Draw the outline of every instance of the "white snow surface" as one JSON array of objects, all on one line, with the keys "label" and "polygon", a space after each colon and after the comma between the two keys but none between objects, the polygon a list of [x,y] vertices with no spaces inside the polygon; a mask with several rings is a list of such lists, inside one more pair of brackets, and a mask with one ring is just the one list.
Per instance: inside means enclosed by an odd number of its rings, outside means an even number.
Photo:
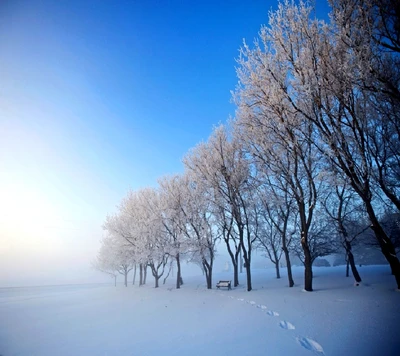
[{"label": "white snow surface", "polygon": [[[245,286],[245,274],[240,275],[240,286],[231,290],[206,290],[204,276],[184,278],[185,283],[179,291],[175,289],[172,277],[157,289],[153,288],[150,277],[146,286],[122,286],[94,285],[12,288],[0,288],[0,356],[17,355],[139,355],[295,355],[400,355],[399,321],[400,317],[400,293],[395,293],[395,281],[388,266],[364,266],[359,269],[364,282],[357,288],[352,278],[344,277],[344,266],[314,268],[314,293],[303,292],[303,269],[294,268],[295,287],[289,288],[283,268],[281,279],[275,279],[273,269],[253,270],[253,291],[247,292]],[[230,273],[215,273],[213,286],[219,280],[233,279]]]}]

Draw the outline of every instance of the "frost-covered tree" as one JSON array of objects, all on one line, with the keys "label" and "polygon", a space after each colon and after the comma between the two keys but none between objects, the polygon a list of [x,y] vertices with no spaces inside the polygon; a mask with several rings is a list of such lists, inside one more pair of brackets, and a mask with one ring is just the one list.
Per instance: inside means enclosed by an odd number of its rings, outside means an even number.
[{"label": "frost-covered tree", "polygon": [[165,230],[163,225],[162,214],[160,207],[160,196],[158,191],[154,189],[148,188],[139,191],[139,198],[137,202],[139,206],[131,206],[130,209],[139,209],[140,219],[136,222],[139,228],[142,250],[145,260],[150,268],[155,281],[155,288],[159,288],[159,280],[163,275],[166,270],[166,268],[172,247],[170,243],[169,235]]},{"label": "frost-covered tree", "polygon": [[253,245],[255,238],[253,227],[254,201],[252,197],[254,193],[254,186],[252,180],[250,162],[239,140],[230,137],[226,127],[222,125],[215,128],[207,142],[200,144],[190,151],[184,160],[186,168],[195,176],[197,181],[202,182],[207,188],[209,198],[212,203],[212,208],[219,217],[220,225],[234,268],[234,285],[238,285],[238,254],[241,249],[246,269],[247,291],[252,290],[251,277],[251,258]]},{"label": "frost-covered tree", "polygon": [[282,254],[281,237],[273,222],[272,211],[268,208],[265,210],[260,209],[255,216],[256,223],[257,227],[256,232],[256,238],[255,245],[258,250],[262,251],[269,260],[274,264],[276,272],[276,278],[280,279],[280,269],[279,267]]},{"label": "frost-covered tree", "polygon": [[130,191],[118,207],[118,213],[108,217],[104,225],[104,229],[125,239],[131,245],[134,252],[134,258],[140,267],[140,284],[144,283],[147,266],[150,267],[153,276],[155,280],[155,287],[159,287],[159,280],[164,273],[170,251],[168,236],[163,228],[159,194],[155,189],[147,188],[134,192]]},{"label": "frost-covered tree", "polygon": [[275,265],[277,278],[280,278],[279,268],[279,264],[281,253],[284,252],[288,277],[289,287],[293,287],[294,283],[292,273],[290,257],[290,248],[292,240],[292,236],[295,232],[296,220],[296,215],[293,209],[293,202],[290,198],[287,191],[283,191],[277,188],[272,176],[259,176],[260,183],[257,190],[258,208],[257,216],[259,220],[257,226],[264,226],[267,231],[263,231],[264,229],[257,228],[257,244],[265,249],[268,257]]},{"label": "frost-covered tree", "polygon": [[110,215],[108,215],[104,224],[103,223],[103,228],[109,235],[118,236],[125,240],[131,247],[134,261],[139,265],[140,273],[140,278],[139,285],[145,284],[145,279],[143,275],[147,262],[143,253],[144,248],[142,242],[139,238],[140,234],[138,225],[136,223],[139,219],[140,214],[138,215],[139,210],[131,210],[129,206],[135,205],[135,201],[138,201],[138,192],[129,191],[117,208],[117,213]]},{"label": "frost-covered tree", "polygon": [[[360,156],[368,159],[365,165],[369,172],[368,178],[382,190],[379,194],[385,195],[400,212],[400,74],[400,13],[398,1],[390,0],[331,0],[333,25],[336,30],[334,40],[335,57],[341,56],[341,60],[334,68],[329,61],[330,72],[326,71],[331,77],[337,66],[345,66],[346,70],[340,78],[347,81],[346,86],[333,91],[334,97],[342,106],[346,116],[351,118],[353,130],[357,136],[352,140],[360,143],[356,147]],[[345,97],[337,97],[344,89],[352,95]],[[352,117],[348,112],[352,110]],[[325,60],[321,65],[326,65]]]},{"label": "frost-covered tree", "polygon": [[[400,289],[400,263],[395,253],[395,249],[379,220],[380,200],[384,195],[400,212],[400,143],[400,60],[396,45],[398,26],[392,19],[399,18],[398,5],[390,1],[363,1],[347,0],[345,1],[332,1],[333,15],[334,42],[329,49],[329,57],[324,57],[320,64],[324,75],[320,75],[321,93],[313,96],[319,98],[319,110],[323,113],[318,117],[311,117],[315,121],[326,146],[321,145],[322,149],[329,150],[331,161],[346,174],[352,187],[362,200],[371,223],[371,227],[384,255],[389,263]],[[386,17],[387,11],[395,16]],[[334,73],[340,71],[340,76]]]},{"label": "frost-covered tree", "polygon": [[241,50],[241,55],[238,61],[239,66],[237,70],[239,84],[233,97],[238,106],[235,123],[238,134],[246,144],[260,170],[267,176],[273,176],[280,190],[287,192],[296,205],[300,224],[300,239],[305,261],[305,275],[304,282],[306,291],[312,291],[312,260],[308,240],[308,233],[313,219],[313,215],[318,196],[319,185],[318,176],[320,172],[320,155],[310,142],[313,134],[313,127],[303,116],[290,108],[287,102],[287,92],[292,90],[289,85],[291,74],[288,66],[281,59],[283,50],[279,40],[282,29],[278,26],[284,14],[279,12],[270,15],[270,27],[262,27],[260,35],[263,46],[256,41],[254,50],[244,44]]},{"label": "frost-covered tree", "polygon": [[[338,234],[333,224],[327,217],[322,210],[316,210],[315,213],[318,217],[318,219],[314,219],[310,227],[308,234],[308,242],[311,259],[311,262],[314,263],[317,258],[328,256],[333,254],[337,252],[339,247],[339,241]],[[294,252],[303,264],[305,264],[305,260],[304,251],[302,248],[299,248],[300,244],[294,244],[293,252]]]},{"label": "frost-covered tree", "polygon": [[178,290],[183,283],[181,269],[181,256],[187,252],[188,246],[184,230],[185,218],[184,211],[185,201],[187,198],[185,195],[185,188],[181,185],[182,179],[178,176],[173,176],[169,177],[164,177],[159,180],[161,205],[162,223],[166,233],[170,236],[170,252],[175,259],[177,268],[176,287]]},{"label": "frost-covered tree", "polygon": [[338,181],[342,184],[332,182],[332,191],[328,193],[323,202],[325,208],[327,213],[336,226],[338,232],[341,239],[342,246],[346,252],[346,258],[347,264],[351,269],[354,278],[357,284],[362,281],[356,265],[353,250],[353,245],[355,244],[356,240],[369,226],[360,227],[356,221],[360,221],[360,213],[362,209],[361,203],[358,197],[355,193],[345,181]]},{"label": "frost-covered tree", "polygon": [[[392,243],[379,222],[377,202],[384,196],[399,209],[399,108],[400,58],[395,48],[390,49],[387,45],[398,37],[395,31],[398,26],[391,20],[397,17],[393,2],[385,1],[382,9],[377,1],[361,0],[338,0],[331,2],[333,9],[329,23],[315,19],[313,9],[302,2],[285,1],[270,17],[269,26],[262,27],[259,40],[253,51],[244,46],[238,72],[242,85],[239,102],[248,102],[247,110],[253,112],[254,116],[265,117],[265,108],[281,108],[275,111],[276,117],[296,118],[297,124],[286,134],[302,144],[304,139],[309,140],[332,166],[347,177],[352,188],[362,200],[370,220],[372,229],[384,255],[388,261],[400,289],[400,265]],[[390,12],[389,21],[390,25],[382,36],[382,14],[379,9]],[[259,127],[255,126],[254,130],[258,133]],[[286,124],[282,120],[281,127]]]},{"label": "frost-covered tree", "polygon": [[101,241],[101,245],[96,259],[93,263],[94,268],[105,273],[109,274],[114,277],[116,286],[116,277],[118,273],[124,276],[124,284],[126,288],[128,284],[128,274],[133,268],[134,262],[131,247],[122,239],[115,236],[107,236]]},{"label": "frost-covered tree", "polygon": [[181,230],[186,237],[185,249],[189,261],[195,261],[200,263],[206,277],[207,288],[212,289],[212,274],[216,251],[216,244],[220,237],[220,233],[216,226],[210,200],[207,197],[208,193],[207,191],[208,187],[201,182],[191,172],[187,172],[182,176],[176,177],[176,182],[180,187],[182,194],[180,202],[180,210],[182,215],[181,226]]},{"label": "frost-covered tree", "polygon": [[118,265],[112,259],[108,252],[109,252],[109,249],[107,245],[109,243],[103,239],[101,243],[100,248],[94,261],[92,261],[92,267],[97,270],[101,272],[105,273],[112,277],[114,280],[114,284],[116,287],[118,271]]},{"label": "frost-covered tree", "polygon": [[283,36],[288,39],[281,43],[285,54],[282,60],[290,66],[292,92],[287,91],[286,99],[290,109],[300,114],[312,123],[317,138],[313,142],[335,168],[347,177],[352,188],[362,200],[371,223],[371,227],[384,255],[389,263],[400,288],[400,264],[392,244],[379,221],[380,200],[385,197],[399,209],[399,115],[400,84],[399,57],[397,51],[391,51],[376,38],[379,28],[380,19],[378,2],[354,0],[331,1],[333,8],[330,24],[311,19],[311,9],[303,4],[296,6],[287,3],[282,9],[285,16],[280,19]]}]

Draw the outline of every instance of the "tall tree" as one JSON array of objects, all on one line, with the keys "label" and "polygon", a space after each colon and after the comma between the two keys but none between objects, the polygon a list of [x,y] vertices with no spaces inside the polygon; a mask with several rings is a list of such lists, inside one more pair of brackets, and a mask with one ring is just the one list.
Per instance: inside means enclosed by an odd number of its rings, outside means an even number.
[{"label": "tall tree", "polygon": [[324,200],[323,204],[328,214],[335,224],[341,239],[342,244],[346,252],[346,259],[351,268],[352,273],[356,283],[360,283],[362,281],[356,265],[352,246],[357,237],[363,233],[368,227],[358,228],[354,222],[359,217],[360,207],[360,203],[355,193],[351,189],[345,181],[340,184],[335,184],[334,191],[329,193]]},{"label": "tall tree", "polygon": [[103,239],[99,250],[95,259],[92,263],[92,267],[97,270],[101,272],[106,273],[114,279],[114,286],[116,287],[118,271],[118,266],[112,258],[109,253],[108,240]]},{"label": "tall tree", "polygon": [[181,269],[181,255],[186,252],[186,247],[182,225],[184,217],[181,208],[185,197],[183,196],[184,192],[181,185],[179,183],[179,176],[173,176],[171,177],[162,177],[159,181],[161,205],[162,223],[166,233],[169,234],[171,240],[170,244],[172,256],[175,258],[177,268],[176,283],[176,287],[178,290],[183,283]]},{"label": "tall tree", "polygon": [[187,253],[190,260],[200,261],[201,265],[206,277],[207,288],[212,289],[212,274],[216,251],[216,244],[220,237],[220,231],[216,228],[215,221],[215,217],[212,213],[211,203],[207,196],[208,187],[198,180],[193,174],[187,172],[182,176],[177,178],[177,182],[183,191],[182,197],[185,197],[180,202],[180,209],[183,217],[181,226],[182,232],[187,236]]},{"label": "tall tree", "polygon": [[313,127],[302,115],[291,109],[288,104],[288,93],[294,90],[289,85],[291,74],[290,67],[281,59],[285,54],[280,43],[286,40],[282,35],[282,22],[285,17],[284,9],[281,5],[279,11],[270,15],[270,27],[262,27],[260,34],[263,47],[256,41],[254,50],[244,44],[238,61],[239,67],[236,71],[240,82],[233,96],[238,107],[235,124],[238,134],[246,144],[260,170],[264,171],[267,176],[272,175],[282,190],[287,192],[295,203],[298,211],[300,224],[300,238],[305,260],[305,275],[304,282],[306,291],[312,291],[312,260],[308,242],[308,234],[312,221],[318,195],[319,183],[318,179],[319,173],[320,159],[318,151],[312,146]]},{"label": "tall tree", "polygon": [[102,240],[100,249],[97,258],[93,264],[95,268],[101,271],[109,274],[115,278],[115,285],[116,283],[116,272],[124,276],[124,284],[126,288],[128,284],[128,274],[133,268],[134,263],[132,250],[128,244],[122,239],[117,236],[109,235]]},{"label": "tall tree", "polygon": [[[280,104],[282,111],[310,124],[299,127],[295,134],[296,139],[307,138],[335,168],[348,178],[352,188],[363,201],[377,240],[390,266],[400,289],[400,264],[393,245],[379,222],[376,203],[384,196],[399,208],[399,187],[398,183],[399,161],[399,108],[400,58],[395,48],[388,52],[388,46],[377,40],[381,19],[375,10],[380,8],[378,2],[366,0],[339,0],[331,2],[333,9],[330,22],[326,23],[313,18],[313,9],[302,2],[298,4],[287,1],[280,5],[277,11],[271,14],[269,27],[263,27],[259,36],[263,47],[257,44],[254,52],[244,51],[252,64],[238,72],[242,76],[255,72],[254,68],[261,68],[266,75],[252,78],[250,83],[259,89],[258,99],[266,93],[271,98],[266,106]],[[385,0],[385,7],[393,3]],[[394,24],[388,31],[394,31]],[[261,88],[259,82],[266,84]]]},{"label": "tall tree", "polygon": [[[394,247],[379,221],[380,200],[385,197],[399,209],[399,169],[400,155],[399,146],[400,60],[397,51],[388,51],[386,46],[376,40],[379,29],[380,18],[376,11],[378,3],[365,0],[340,0],[331,2],[333,7],[330,25],[320,23],[314,34],[309,37],[310,29],[307,10],[301,15],[298,22],[305,25],[296,27],[297,38],[301,37],[301,49],[302,55],[291,60],[293,66],[298,72],[293,71],[296,84],[296,97],[302,101],[293,102],[292,109],[302,113],[314,126],[317,132],[318,138],[314,143],[337,170],[347,177],[352,188],[362,200],[371,223],[371,227],[383,253],[390,265],[400,289],[400,263],[395,253]],[[297,46],[298,40],[292,42]],[[303,70],[308,67],[313,70]]]},{"label": "tall tree", "polygon": [[155,189],[150,188],[146,188],[135,192],[130,191],[118,207],[118,211],[115,215],[108,216],[103,227],[108,232],[121,237],[125,239],[133,248],[136,262],[139,263],[140,271],[140,284],[145,284],[147,266],[150,267],[153,276],[155,280],[155,287],[159,287],[159,280],[164,273],[168,260],[169,252],[168,237],[163,229],[160,207],[159,194]]},{"label": "tall tree", "polygon": [[[254,211],[252,196],[254,191],[250,167],[250,161],[246,155],[240,142],[234,138],[229,139],[227,128],[222,125],[215,129],[207,142],[198,145],[184,159],[185,167],[209,187],[210,196],[215,212],[223,216],[222,220],[225,241],[234,266],[235,285],[237,283],[238,267],[237,263],[238,249],[242,250],[246,271],[247,291],[252,290],[251,277],[251,263],[252,247],[255,240],[255,236],[252,231],[253,227],[252,218]],[[232,240],[237,250],[232,251]]]},{"label": "tall tree", "polygon": [[260,218],[264,220],[271,232],[270,238],[266,240],[267,246],[272,246],[272,255],[274,259],[278,278],[279,267],[277,263],[279,260],[279,253],[277,248],[280,246],[285,256],[286,265],[288,277],[289,287],[293,287],[294,283],[292,273],[289,249],[292,241],[292,237],[295,232],[296,220],[296,215],[293,208],[293,202],[290,198],[287,191],[279,189],[272,176],[266,176],[262,175],[258,178],[261,183],[258,185],[257,194],[259,201]]}]

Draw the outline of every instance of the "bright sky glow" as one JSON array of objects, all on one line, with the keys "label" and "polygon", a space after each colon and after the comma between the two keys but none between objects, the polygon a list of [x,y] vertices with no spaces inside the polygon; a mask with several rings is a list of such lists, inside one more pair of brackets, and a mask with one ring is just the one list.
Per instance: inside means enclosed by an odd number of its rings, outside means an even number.
[{"label": "bright sky glow", "polygon": [[90,262],[95,256],[102,233],[101,226],[107,213],[111,213],[129,188],[135,189],[149,185],[153,187],[160,176],[182,171],[181,159],[190,148],[208,137],[213,126],[235,114],[230,93],[237,81],[234,66],[243,37],[251,44],[261,25],[266,22],[268,10],[276,7],[276,1],[136,1],[132,2],[75,0],[63,1],[41,0],[0,1],[0,286],[11,285],[96,282],[104,279],[90,269]]}]

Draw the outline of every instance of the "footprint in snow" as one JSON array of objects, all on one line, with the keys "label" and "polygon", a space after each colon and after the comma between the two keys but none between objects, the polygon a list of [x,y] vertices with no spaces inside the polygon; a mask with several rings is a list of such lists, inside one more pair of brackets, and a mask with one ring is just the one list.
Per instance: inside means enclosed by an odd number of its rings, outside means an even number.
[{"label": "footprint in snow", "polygon": [[289,322],[287,321],[280,321],[280,323],[279,324],[282,329],[290,330],[294,330],[295,328],[295,326]]},{"label": "footprint in snow", "polygon": [[253,306],[257,304],[253,301],[249,301],[248,303]]},{"label": "footprint in snow", "polygon": [[233,296],[229,296],[230,299],[234,299],[234,297]]},{"label": "footprint in snow", "polygon": [[270,316],[279,316],[279,313],[274,311],[269,311],[271,310],[267,311],[267,314]]},{"label": "footprint in snow", "polygon": [[240,301],[244,301],[244,299],[243,298],[239,298],[236,300]]},{"label": "footprint in snow", "polygon": [[316,352],[321,354],[325,354],[324,353],[322,346],[312,339],[304,337],[298,337],[297,340],[298,343],[303,347],[308,350]]},{"label": "footprint in snow", "polygon": [[261,304],[257,305],[257,308],[259,308],[263,310],[266,310],[268,308],[264,305],[259,305]]}]

